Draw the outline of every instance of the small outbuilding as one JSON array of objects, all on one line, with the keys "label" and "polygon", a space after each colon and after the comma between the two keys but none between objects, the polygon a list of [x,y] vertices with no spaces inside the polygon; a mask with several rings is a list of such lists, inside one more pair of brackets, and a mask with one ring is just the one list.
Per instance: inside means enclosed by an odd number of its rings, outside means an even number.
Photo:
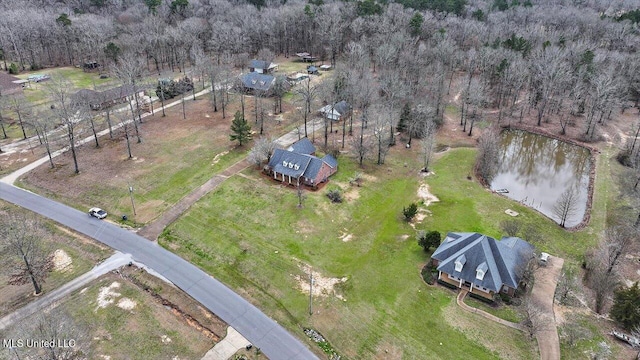
[{"label": "small outbuilding", "polygon": [[250,61],[249,67],[249,71],[251,72],[255,72],[261,74],[270,74],[278,70],[278,65],[269,61],[259,60],[255,60],[255,59]]},{"label": "small outbuilding", "polygon": [[343,120],[350,115],[351,111],[351,106],[344,100],[332,105],[330,104],[323,107],[318,111],[326,118],[335,121],[339,121]]}]

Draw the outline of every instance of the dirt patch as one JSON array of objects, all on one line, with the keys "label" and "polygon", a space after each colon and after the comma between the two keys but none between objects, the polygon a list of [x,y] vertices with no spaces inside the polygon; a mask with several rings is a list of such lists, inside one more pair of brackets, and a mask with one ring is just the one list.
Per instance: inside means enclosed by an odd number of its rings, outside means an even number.
[{"label": "dirt patch", "polygon": [[[344,301],[347,301],[344,297],[336,292],[334,287],[338,284],[347,281],[348,277],[338,278],[331,278],[322,276],[322,274],[316,271],[311,271],[313,281],[312,294],[316,297],[323,297],[334,296]],[[293,276],[296,278],[300,291],[306,294],[309,294],[310,286],[310,281],[309,277],[310,269],[306,264],[299,267],[306,274]]]},{"label": "dirt patch", "polygon": [[401,347],[392,344],[386,343],[382,343],[377,346],[377,352],[374,359],[385,360],[398,360],[402,359],[403,351]]},{"label": "dirt patch", "polygon": [[122,295],[114,290],[120,288],[120,283],[114,282],[106,287],[101,287],[97,299],[97,308],[93,311],[97,311],[100,308],[105,308],[110,305],[114,303],[115,299]]},{"label": "dirt patch", "polygon": [[429,206],[430,204],[435,202],[439,202],[439,199],[434,195],[430,192],[429,185],[425,183],[422,183],[418,189],[417,194],[419,198],[423,201],[425,206]]},{"label": "dirt patch", "polygon": [[118,301],[117,306],[120,308],[126,310],[131,310],[135,308],[137,304],[136,302],[128,298],[122,298]]},{"label": "dirt patch", "polygon": [[214,165],[218,163],[223,156],[229,153],[229,151],[225,151],[223,152],[218,154],[214,156],[213,160],[212,161],[211,165]]},{"label": "dirt patch", "polygon": [[53,261],[54,271],[64,272],[68,272],[73,270],[72,259],[63,249],[58,249],[54,251],[53,257]]},{"label": "dirt patch", "polygon": [[345,232],[340,235],[339,238],[341,240],[344,242],[348,242],[352,240],[353,239],[353,235],[346,232],[346,228],[345,231]]}]

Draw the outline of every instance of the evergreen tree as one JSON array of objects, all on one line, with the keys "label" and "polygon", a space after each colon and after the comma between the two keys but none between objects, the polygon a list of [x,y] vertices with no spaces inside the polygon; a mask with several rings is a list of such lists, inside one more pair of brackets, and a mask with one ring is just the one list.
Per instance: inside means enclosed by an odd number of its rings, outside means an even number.
[{"label": "evergreen tree", "polygon": [[614,303],[611,309],[610,314],[612,318],[622,325],[625,329],[630,330],[640,325],[640,288],[637,281],[633,286],[626,288],[621,288],[614,293]]},{"label": "evergreen tree", "polygon": [[251,127],[246,120],[238,110],[234,116],[231,126],[232,133],[230,136],[230,140],[233,141],[237,140],[240,146],[252,139],[251,131]]},{"label": "evergreen tree", "polygon": [[411,115],[411,107],[409,103],[406,103],[404,106],[400,115],[399,121],[395,129],[399,132],[405,132],[407,129],[407,125],[410,119]]}]

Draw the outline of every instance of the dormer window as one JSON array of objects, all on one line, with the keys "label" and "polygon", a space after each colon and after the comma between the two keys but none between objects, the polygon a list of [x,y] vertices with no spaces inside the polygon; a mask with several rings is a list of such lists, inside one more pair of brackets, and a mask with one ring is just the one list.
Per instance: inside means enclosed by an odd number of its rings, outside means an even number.
[{"label": "dormer window", "polygon": [[288,165],[288,166],[290,169],[294,167],[294,164],[290,162]]},{"label": "dormer window", "polygon": [[295,170],[299,170],[299,165],[297,164],[295,164],[294,167]]},{"label": "dormer window", "polygon": [[466,257],[464,254],[460,256],[455,260],[455,271],[457,272],[461,272],[465,263],[466,263]]},{"label": "dormer window", "polygon": [[282,163],[283,167],[287,167],[288,166],[288,162],[287,161],[283,161]]},{"label": "dormer window", "polygon": [[476,270],[476,279],[479,280],[483,280],[484,277],[488,269],[486,262],[484,262],[478,266]]}]

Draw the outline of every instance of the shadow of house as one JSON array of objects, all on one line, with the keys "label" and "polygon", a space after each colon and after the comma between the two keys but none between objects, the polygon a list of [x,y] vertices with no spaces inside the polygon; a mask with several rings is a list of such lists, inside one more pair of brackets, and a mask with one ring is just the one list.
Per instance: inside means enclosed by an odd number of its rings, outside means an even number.
[{"label": "shadow of house", "polygon": [[534,248],[531,244],[517,237],[504,237],[499,241],[485,235],[477,233],[465,233],[449,232],[444,240],[431,256],[432,265],[437,266],[438,274],[438,280],[454,285],[471,293],[492,300],[495,293],[502,293],[513,296],[520,285],[522,271],[530,259],[529,255],[533,254]]},{"label": "shadow of house", "polygon": [[303,138],[285,150],[283,149],[276,149],[271,157],[265,171],[276,180],[286,184],[297,186],[302,185],[306,185],[315,188],[322,183],[327,182],[329,177],[337,172],[338,164],[336,159],[330,155],[326,155],[322,158],[315,157],[315,147],[307,138]]},{"label": "shadow of house", "polygon": [[249,71],[251,72],[255,72],[261,74],[270,74],[278,70],[278,65],[274,63],[268,61],[260,60],[255,60],[255,59],[250,61],[249,67]]}]

